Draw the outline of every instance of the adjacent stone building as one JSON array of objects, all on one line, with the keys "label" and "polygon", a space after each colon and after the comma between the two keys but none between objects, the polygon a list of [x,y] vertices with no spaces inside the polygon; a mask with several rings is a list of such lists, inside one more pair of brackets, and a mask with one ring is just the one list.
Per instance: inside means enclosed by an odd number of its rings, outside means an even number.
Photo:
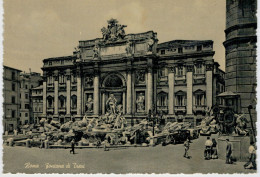
[{"label": "adjacent stone building", "polygon": [[85,114],[94,117],[106,114],[108,112],[112,113],[119,110],[123,112],[128,120],[135,120],[147,117],[149,110],[156,112],[159,114],[165,113],[170,119],[190,119],[192,122],[202,115],[216,103],[216,95],[220,93],[224,90],[224,72],[219,69],[218,63],[214,61],[213,41],[177,40],[158,44],[157,33],[150,31],[143,33],[125,35],[124,28],[127,26],[118,24],[117,20],[113,19],[108,21],[108,27],[101,29],[104,38],[80,41],[72,56],[59,57],[43,59],[43,109],[42,116],[62,122],[66,122],[72,118],[81,119]]},{"label": "adjacent stone building", "polygon": [[226,40],[224,44],[226,51],[226,90],[230,91],[239,96],[239,102],[242,104],[238,106],[241,107],[240,111],[248,115],[248,106],[251,105],[253,106],[253,117],[256,122],[256,110],[255,112],[256,104],[256,44],[257,38],[256,34],[257,22],[256,12],[257,8],[257,0],[226,0],[226,28],[225,32],[226,36]]},{"label": "adjacent stone building", "polygon": [[3,99],[4,97],[3,108],[4,113],[3,116],[3,124],[4,132],[6,131],[11,132],[16,129],[19,121],[20,101],[20,74],[21,70],[20,70],[6,66],[4,66],[3,79]]},{"label": "adjacent stone building", "polygon": [[39,86],[41,84],[42,78],[41,73],[31,72],[28,73],[24,72],[20,74],[20,124],[22,125],[26,124],[33,123],[33,118],[32,99],[32,89]]},{"label": "adjacent stone building", "polygon": [[38,124],[36,123],[40,123],[39,122],[42,117],[43,105],[43,88],[41,84],[40,86],[33,88],[32,89],[32,95],[31,93],[32,100],[31,98],[32,102],[32,109],[33,113],[32,115],[33,119],[33,123]]}]

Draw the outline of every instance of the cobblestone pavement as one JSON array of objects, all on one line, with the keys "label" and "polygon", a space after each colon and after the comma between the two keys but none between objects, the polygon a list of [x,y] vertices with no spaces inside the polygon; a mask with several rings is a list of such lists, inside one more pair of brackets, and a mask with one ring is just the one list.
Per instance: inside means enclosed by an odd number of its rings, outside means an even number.
[{"label": "cobblestone pavement", "polygon": [[183,157],[184,151],[183,144],[163,146],[159,145],[155,147],[141,147],[137,148],[133,147],[129,148],[116,148],[105,151],[102,149],[76,149],[76,154],[70,154],[68,149],[46,149],[19,147],[4,147],[4,156],[3,154],[4,167],[3,172],[6,173],[56,173],[134,173],[184,173],[188,174],[193,173],[256,173],[256,170],[247,170],[243,168],[244,162],[238,162],[234,164],[225,164],[225,161],[220,159],[214,160],[204,160],[203,157],[204,143],[207,137],[200,137],[199,139],[192,141],[189,153],[192,156],[190,160]]}]

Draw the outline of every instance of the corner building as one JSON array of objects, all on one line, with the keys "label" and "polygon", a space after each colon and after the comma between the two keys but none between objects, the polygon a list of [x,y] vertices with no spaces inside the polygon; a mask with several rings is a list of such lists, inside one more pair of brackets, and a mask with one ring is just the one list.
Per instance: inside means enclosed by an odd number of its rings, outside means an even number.
[{"label": "corner building", "polygon": [[251,105],[253,106],[252,113],[253,120],[255,123],[257,119],[256,112],[256,47],[257,35],[256,37],[257,21],[256,13],[257,7],[257,0],[226,0],[226,27],[225,31],[226,37],[224,44],[226,51],[226,90],[234,93],[239,95],[241,104],[241,112],[247,115],[249,119],[248,106]]},{"label": "corner building", "polygon": [[107,113],[111,100],[116,100],[117,109],[120,109],[129,121],[135,121],[147,117],[149,110],[153,110],[160,114],[165,114],[170,119],[175,119],[188,120],[195,123],[205,111],[216,103],[216,95],[224,91],[224,72],[219,69],[219,65],[214,60],[213,41],[195,41],[177,40],[158,44],[157,33],[150,31],[143,33],[125,35],[125,25],[121,25],[114,19],[108,20],[108,28],[102,28],[103,38],[98,38],[91,40],[79,41],[79,44],[71,56],[58,57],[45,59],[43,61],[43,117],[45,117],[65,122],[69,120],[73,117],[77,120],[81,119],[85,114],[91,117],[96,117]]}]

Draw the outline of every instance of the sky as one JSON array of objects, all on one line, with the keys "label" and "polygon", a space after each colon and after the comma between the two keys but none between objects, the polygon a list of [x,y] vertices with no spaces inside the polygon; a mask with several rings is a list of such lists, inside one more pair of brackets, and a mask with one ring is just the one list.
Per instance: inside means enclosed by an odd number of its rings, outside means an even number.
[{"label": "sky", "polygon": [[152,30],[158,33],[159,43],[177,39],[190,40],[213,40],[215,53],[214,60],[219,62],[221,70],[225,68],[225,50],[223,44],[225,37],[225,0],[122,0],[4,0],[4,39],[3,43],[4,47],[4,65],[12,67],[28,72],[30,67],[32,72],[38,72],[42,73],[41,67],[43,66],[42,60],[46,58],[72,55],[73,50],[78,44],[78,40],[87,40],[102,37],[101,28],[107,25],[107,20],[111,18],[116,18],[120,24],[128,25],[125,29],[126,33],[140,33]]}]

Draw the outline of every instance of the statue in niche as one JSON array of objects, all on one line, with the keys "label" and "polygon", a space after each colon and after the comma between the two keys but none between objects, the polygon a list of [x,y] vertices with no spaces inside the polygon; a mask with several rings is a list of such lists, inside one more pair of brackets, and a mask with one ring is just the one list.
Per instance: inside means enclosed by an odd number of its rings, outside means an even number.
[{"label": "statue in niche", "polygon": [[126,51],[127,55],[131,55],[132,53],[132,42],[130,42],[128,41],[126,45]]},{"label": "statue in niche", "polygon": [[145,83],[145,71],[136,71],[136,82],[137,84],[144,83]]},{"label": "statue in niche", "polygon": [[143,112],[145,109],[145,105],[144,104],[145,98],[143,93],[140,93],[137,98],[136,102],[137,106],[137,112]]},{"label": "statue in niche", "polygon": [[93,112],[93,100],[92,95],[89,95],[87,100],[86,107],[86,112]]},{"label": "statue in niche", "polygon": [[98,44],[95,44],[94,48],[93,49],[93,59],[95,59],[99,58],[99,48]]},{"label": "statue in niche", "polygon": [[109,108],[110,113],[112,114],[116,114],[117,99],[114,97],[114,94],[110,94],[110,96],[107,101],[106,104]]}]

